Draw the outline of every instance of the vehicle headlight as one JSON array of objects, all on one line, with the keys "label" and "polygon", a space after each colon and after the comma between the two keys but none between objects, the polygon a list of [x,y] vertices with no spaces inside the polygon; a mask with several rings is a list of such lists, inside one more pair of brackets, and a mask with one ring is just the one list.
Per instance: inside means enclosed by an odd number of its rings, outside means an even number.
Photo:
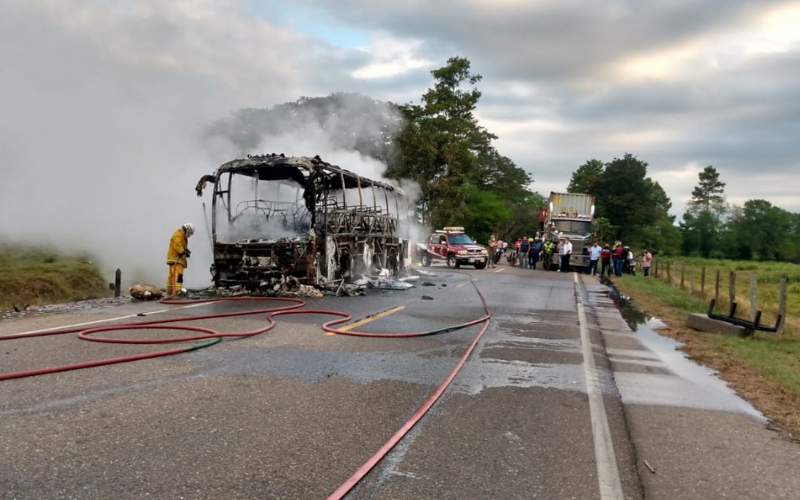
[{"label": "vehicle headlight", "polygon": [[468,251],[466,250],[459,250],[458,253],[458,255],[468,255]]}]

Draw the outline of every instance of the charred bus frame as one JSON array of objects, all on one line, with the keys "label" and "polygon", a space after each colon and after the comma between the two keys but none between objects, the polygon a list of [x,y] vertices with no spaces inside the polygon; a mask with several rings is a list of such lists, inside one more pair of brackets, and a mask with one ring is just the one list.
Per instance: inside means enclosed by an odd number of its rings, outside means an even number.
[{"label": "charred bus frame", "polygon": [[389,269],[396,275],[405,267],[409,241],[401,236],[400,222],[410,213],[409,202],[401,189],[386,183],[369,179],[325,162],[318,157],[288,157],[273,154],[234,160],[220,166],[214,174],[203,176],[195,189],[200,197],[206,184],[213,183],[212,218],[212,240],[213,250],[212,279],[217,286],[242,285],[249,288],[280,284],[292,278],[298,283],[321,285],[339,280],[350,281],[380,269]]}]

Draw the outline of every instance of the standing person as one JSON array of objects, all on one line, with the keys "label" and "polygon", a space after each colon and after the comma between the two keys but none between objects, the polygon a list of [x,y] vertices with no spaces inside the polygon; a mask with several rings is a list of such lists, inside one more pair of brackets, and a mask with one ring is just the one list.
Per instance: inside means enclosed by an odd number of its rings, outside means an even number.
[{"label": "standing person", "polygon": [[533,237],[532,237],[528,239],[529,243],[529,251],[527,256],[528,260],[528,268],[531,269],[535,269],[534,264],[535,241]]},{"label": "standing person", "polygon": [[600,257],[602,250],[595,240],[592,246],[589,251],[590,253],[590,264],[588,274],[595,275],[597,274],[598,261]]},{"label": "standing person", "polygon": [[601,272],[600,274],[602,278],[608,269],[608,277],[611,277],[612,273],[612,252],[610,248],[608,243],[605,243],[600,255],[602,262]]},{"label": "standing person", "polygon": [[569,262],[572,251],[572,246],[571,242],[569,238],[565,238],[560,250],[559,254],[560,258],[560,267],[559,272],[569,272]]},{"label": "standing person", "polygon": [[530,243],[526,237],[523,237],[520,243],[520,250],[519,248],[520,256],[520,269],[527,269],[528,267]]},{"label": "standing person", "polygon": [[531,263],[532,269],[536,269],[537,264],[540,258],[540,254],[543,246],[541,240],[537,237],[534,241],[531,251]]},{"label": "standing person", "polygon": [[642,266],[643,272],[645,279],[649,279],[649,275],[652,262],[652,254],[645,248],[643,253]]},{"label": "standing person", "polygon": [[555,251],[555,246],[551,240],[547,239],[543,246],[543,266],[545,270],[550,270],[552,265],[552,258]]},{"label": "standing person", "polygon": [[497,242],[496,235],[492,234],[489,239],[488,244],[489,247],[488,252],[489,258],[488,267],[492,268],[495,267],[495,257],[497,249]]},{"label": "standing person", "polygon": [[621,242],[618,241],[615,243],[614,256],[615,275],[621,278],[623,269],[623,264],[625,257],[625,251],[623,246]]},{"label": "standing person", "polygon": [[166,290],[168,296],[182,293],[183,289],[183,277],[184,269],[188,267],[187,258],[191,256],[191,252],[188,248],[188,238],[194,234],[195,230],[193,223],[185,223],[178,229],[173,234],[170,240],[167,256],[167,264],[169,268]]},{"label": "standing person", "polygon": [[495,264],[500,261],[504,251],[504,242],[498,238],[497,242],[495,258]]}]

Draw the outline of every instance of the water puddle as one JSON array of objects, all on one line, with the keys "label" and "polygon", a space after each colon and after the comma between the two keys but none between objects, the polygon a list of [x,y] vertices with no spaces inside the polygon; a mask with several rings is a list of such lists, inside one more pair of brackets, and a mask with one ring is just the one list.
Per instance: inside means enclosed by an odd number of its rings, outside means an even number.
[{"label": "water puddle", "polygon": [[636,363],[666,369],[669,373],[650,373],[635,371],[615,371],[615,378],[624,403],[682,407],[739,413],[761,421],[767,421],[764,416],[720,379],[715,371],[689,359],[686,354],[678,349],[682,344],[677,340],[657,334],[657,330],[665,326],[663,322],[638,310],[632,298],[620,293],[610,287],[608,296],[612,300],[646,351],[609,349],[609,354],[619,361]]}]

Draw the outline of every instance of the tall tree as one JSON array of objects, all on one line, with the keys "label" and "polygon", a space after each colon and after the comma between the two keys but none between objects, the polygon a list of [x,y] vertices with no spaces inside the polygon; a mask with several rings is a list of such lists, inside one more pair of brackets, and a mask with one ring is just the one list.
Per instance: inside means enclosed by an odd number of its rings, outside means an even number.
[{"label": "tall tree", "polygon": [[673,224],[673,218],[668,212],[671,207],[671,202],[660,184],[647,177],[647,163],[626,152],[622,158],[617,158],[606,164],[595,186],[596,203],[598,216],[606,218],[615,230],[614,234],[605,235],[610,238],[620,239],[623,243],[638,248],[646,246],[651,250],[663,253],[676,253],[680,248],[681,234]]},{"label": "tall tree", "polygon": [[698,174],[699,178],[699,182],[692,192],[692,198],[689,204],[689,208],[697,212],[702,211],[715,213],[718,217],[722,215],[726,209],[724,190],[726,183],[719,181],[720,175],[712,165],[708,165]]},{"label": "tall tree", "polygon": [[[469,219],[467,195],[478,201],[473,192],[462,188],[467,185],[492,193],[508,206],[529,198],[531,194],[527,187],[532,181],[530,175],[496,150],[491,142],[497,137],[479,125],[474,113],[481,96],[476,86],[482,77],[472,72],[470,63],[466,58],[454,57],[447,60],[447,66],[431,71],[435,83],[422,97],[420,104],[408,104],[400,107],[407,123],[396,137],[396,155],[392,156],[386,175],[391,178],[409,178],[419,183],[422,193],[421,207],[423,222],[438,227]],[[488,202],[492,196],[481,199],[485,206],[497,206]],[[501,216],[496,221],[501,226],[505,218]]]},{"label": "tall tree", "polygon": [[595,159],[591,159],[582,165],[573,173],[567,189],[568,193],[582,193],[595,194],[596,187],[602,176],[604,171],[605,165],[601,160]]},{"label": "tall tree", "polygon": [[681,228],[684,238],[684,253],[695,253],[706,258],[714,252],[718,252],[720,248],[719,234],[722,228],[722,217],[727,208],[724,193],[725,184],[719,180],[720,175],[714,167],[710,165],[699,173],[699,182],[692,192],[692,198],[689,202]]}]

